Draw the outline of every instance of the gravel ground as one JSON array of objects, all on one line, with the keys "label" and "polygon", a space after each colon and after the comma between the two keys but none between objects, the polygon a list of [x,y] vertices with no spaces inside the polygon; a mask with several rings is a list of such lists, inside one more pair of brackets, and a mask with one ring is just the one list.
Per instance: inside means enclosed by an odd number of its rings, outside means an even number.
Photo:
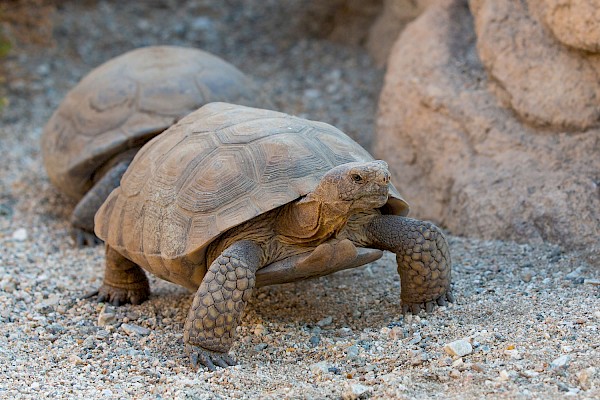
[{"label": "gravel ground", "polygon": [[457,303],[427,315],[403,317],[399,311],[399,283],[392,255],[370,265],[315,280],[258,289],[246,311],[233,352],[240,365],[216,372],[192,371],[183,350],[182,327],[192,298],[183,288],[152,279],[153,296],[142,305],[113,308],[79,297],[100,285],[103,272],[103,248],[75,248],[69,236],[68,218],[74,204],[51,187],[41,164],[38,144],[42,126],[67,90],[92,67],[135,46],[169,43],[201,47],[223,57],[256,78],[272,96],[274,104],[283,111],[329,122],[343,129],[368,148],[382,75],[362,48],[324,41],[322,23],[326,20],[311,3],[254,0],[242,3],[200,1],[179,7],[176,2],[154,1],[152,10],[135,2],[64,2],[56,17],[56,46],[44,49],[23,47],[6,61],[10,104],[3,114],[0,138],[0,292],[0,398],[462,398],[563,398],[591,399],[600,397],[600,274],[597,265],[579,253],[563,253],[559,247],[543,244],[530,245],[449,237],[454,262],[453,279]]}]

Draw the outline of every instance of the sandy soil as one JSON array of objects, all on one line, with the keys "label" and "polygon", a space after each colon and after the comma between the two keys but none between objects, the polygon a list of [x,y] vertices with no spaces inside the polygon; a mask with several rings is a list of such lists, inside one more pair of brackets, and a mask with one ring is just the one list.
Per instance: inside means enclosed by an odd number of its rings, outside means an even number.
[{"label": "sandy soil", "polygon": [[[310,281],[258,289],[239,327],[239,338],[232,351],[240,365],[215,372],[191,370],[183,350],[182,327],[192,297],[182,288],[152,279],[152,299],[139,306],[108,307],[79,297],[102,283],[103,248],[75,248],[69,236],[68,218],[74,204],[51,187],[40,161],[39,140],[42,127],[67,90],[91,68],[108,59],[136,46],[167,43],[200,47],[220,55],[257,79],[280,110],[337,125],[368,148],[383,74],[361,48],[322,40],[322,15],[299,1],[253,1],[242,2],[198,2],[182,6],[170,1],[153,1],[155,8],[120,2],[66,2],[57,13],[54,48],[21,48],[8,58],[10,106],[3,111],[0,132],[0,293],[0,398],[467,398],[564,398],[591,399],[600,397],[600,268],[581,254],[563,252],[559,246],[473,240],[448,235],[454,263],[453,278],[457,303],[428,315],[402,317],[399,307],[399,282],[392,254],[371,265]],[[450,356],[443,347],[455,340],[472,349],[463,356]]]}]

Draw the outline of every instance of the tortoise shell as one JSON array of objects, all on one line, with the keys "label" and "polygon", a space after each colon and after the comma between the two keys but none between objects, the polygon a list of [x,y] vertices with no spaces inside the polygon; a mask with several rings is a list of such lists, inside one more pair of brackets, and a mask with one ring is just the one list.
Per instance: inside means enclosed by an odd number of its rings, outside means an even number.
[{"label": "tortoise shell", "polygon": [[[121,181],[121,186],[114,190],[96,214],[95,223],[96,234],[121,254],[163,278],[181,284],[197,273],[184,266],[186,259],[201,261],[209,244],[222,233],[259,215],[298,199],[315,189],[322,176],[335,166],[350,162],[374,160],[372,156],[358,144],[338,129],[325,123],[307,120],[278,112],[222,103],[211,103],[188,115],[159,136],[148,142],[137,154]],[[404,215],[408,214],[408,206],[394,187],[390,185],[390,196],[384,212]]]},{"label": "tortoise shell", "polygon": [[204,104],[214,101],[225,101],[257,106],[257,90],[246,76],[232,65],[217,57],[201,50],[170,46],[156,46],[137,49],[110,60],[90,72],[70,91],[45,126],[42,136],[42,153],[49,178],[57,187],[76,200],[80,198],[91,188],[94,173],[113,157],[129,149],[139,147],[148,140],[166,129],[182,117]]}]

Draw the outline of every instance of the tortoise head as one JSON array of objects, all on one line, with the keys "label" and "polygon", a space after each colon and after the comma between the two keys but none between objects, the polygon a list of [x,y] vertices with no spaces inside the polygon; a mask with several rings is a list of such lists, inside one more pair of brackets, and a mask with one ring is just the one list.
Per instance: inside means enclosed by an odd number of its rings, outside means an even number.
[{"label": "tortoise head", "polygon": [[385,205],[388,199],[390,176],[387,163],[380,160],[366,162],[353,162],[340,165],[333,168],[324,175],[319,184],[315,190],[315,194],[325,203],[347,203],[351,211],[358,211],[379,208]]}]

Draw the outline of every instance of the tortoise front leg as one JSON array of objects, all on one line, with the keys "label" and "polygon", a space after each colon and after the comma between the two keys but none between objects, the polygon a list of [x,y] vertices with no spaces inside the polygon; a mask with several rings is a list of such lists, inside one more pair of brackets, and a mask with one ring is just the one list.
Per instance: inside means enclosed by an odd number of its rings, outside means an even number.
[{"label": "tortoise front leg", "polygon": [[262,250],[258,245],[250,241],[239,241],[229,247],[211,264],[196,293],[184,327],[184,343],[192,364],[195,368],[202,364],[211,370],[215,370],[215,365],[225,367],[236,364],[233,358],[227,354],[232,345],[238,324],[255,285],[255,274],[260,265]]},{"label": "tortoise front leg", "polygon": [[366,226],[366,234],[374,247],[394,252],[396,256],[401,285],[401,301],[403,313],[410,311],[416,315],[423,309],[430,313],[436,303],[440,305],[445,305],[447,301],[454,301],[451,290],[451,260],[447,242],[441,231],[434,225],[428,222],[392,215],[380,215],[373,218]]},{"label": "tortoise front leg", "polygon": [[94,233],[94,218],[95,214],[111,192],[120,185],[120,180],[130,164],[130,160],[123,160],[115,165],[105,173],[102,177],[84,196],[75,207],[71,216],[72,236],[77,246],[90,245],[95,245],[102,242]]}]

